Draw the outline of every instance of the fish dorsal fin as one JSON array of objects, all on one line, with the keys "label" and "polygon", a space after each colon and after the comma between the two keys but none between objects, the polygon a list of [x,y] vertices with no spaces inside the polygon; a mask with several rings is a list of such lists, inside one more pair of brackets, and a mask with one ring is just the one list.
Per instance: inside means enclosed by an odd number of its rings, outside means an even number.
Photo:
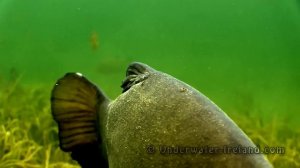
[{"label": "fish dorsal fin", "polygon": [[97,130],[99,126],[97,119],[98,117],[97,111],[100,104],[108,99],[100,92],[98,88],[79,73],[67,73],[65,76],[58,80],[54,87],[52,91],[51,100],[51,106],[52,114],[59,127],[59,134],[60,146],[62,150],[69,152],[76,150],[80,146],[91,144],[101,144],[101,137],[99,137],[99,130]]}]

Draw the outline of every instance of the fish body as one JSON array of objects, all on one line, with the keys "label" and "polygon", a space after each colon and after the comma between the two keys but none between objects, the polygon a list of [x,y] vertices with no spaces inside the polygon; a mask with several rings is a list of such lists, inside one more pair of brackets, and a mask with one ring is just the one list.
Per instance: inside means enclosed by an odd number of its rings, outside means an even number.
[{"label": "fish body", "polygon": [[[127,69],[125,79],[122,84],[123,93],[114,100],[110,99],[92,83],[82,76],[75,74],[68,74],[58,81],[52,92],[52,110],[54,118],[58,123],[60,135],[60,143],[63,150],[72,152],[74,158],[84,167],[80,162],[95,162],[82,157],[94,153],[98,158],[98,165],[105,165],[111,168],[134,167],[144,168],[153,167],[169,168],[227,167],[263,168],[273,167],[261,153],[234,153],[233,149],[257,148],[250,139],[222,110],[203,94],[187,84],[167,74],[158,71],[142,63],[131,63]],[[85,150],[91,146],[93,150]]]}]

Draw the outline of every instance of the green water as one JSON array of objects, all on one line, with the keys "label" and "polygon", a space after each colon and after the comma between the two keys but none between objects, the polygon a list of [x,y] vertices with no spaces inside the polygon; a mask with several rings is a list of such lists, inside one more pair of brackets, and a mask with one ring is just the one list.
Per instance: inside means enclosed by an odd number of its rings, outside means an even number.
[{"label": "green water", "polygon": [[[0,167],[18,161],[18,164],[25,164],[21,155],[31,153],[28,163],[44,167],[51,163],[72,163],[68,155],[59,150],[57,136],[57,127],[52,119],[49,107],[50,91],[56,80],[68,72],[80,72],[95,83],[113,99],[121,93],[121,82],[124,78],[127,65],[133,61],[140,61],[169,74],[191,85],[206,95],[231,116],[255,142],[286,147],[287,151],[285,155],[268,155],[269,160],[277,167],[300,167],[300,145],[296,142],[300,140],[300,9],[300,0],[259,0],[245,1],[231,0],[227,1],[179,0],[109,0],[105,1],[101,0],[0,0],[0,117],[0,156]],[[17,146],[28,140],[32,145]],[[93,48],[95,42],[100,45]],[[38,153],[31,152],[38,148]],[[240,115],[243,120],[238,120]],[[70,168],[66,165],[61,167]],[[15,82],[19,78],[19,83]]]},{"label": "green water", "polygon": [[[157,69],[168,73],[184,81],[204,93],[229,114],[255,111],[268,120],[276,116],[282,117],[299,128],[300,114],[299,102],[300,98],[300,6],[299,0],[289,0],[285,1],[275,0],[270,1],[264,0],[243,1],[233,0],[226,1],[168,0],[153,0],[149,1],[133,0],[110,0],[106,1],[92,0],[68,0],[64,1],[56,0],[40,1],[0,0],[0,73],[2,78],[8,78],[10,71],[14,69],[23,75],[21,82],[28,85],[39,85],[52,86],[57,79],[67,72],[72,71],[79,71],[96,83],[111,97],[115,98],[121,91],[120,84],[124,77],[126,66],[133,61],[138,61],[146,63]],[[95,51],[91,47],[90,39],[93,31],[98,34],[99,47]]]}]

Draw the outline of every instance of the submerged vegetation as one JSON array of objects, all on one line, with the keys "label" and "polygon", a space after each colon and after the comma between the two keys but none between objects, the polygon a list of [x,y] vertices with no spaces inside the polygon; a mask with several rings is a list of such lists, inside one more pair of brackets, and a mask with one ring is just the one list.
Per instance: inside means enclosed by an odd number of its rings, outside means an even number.
[{"label": "submerged vegetation", "polygon": [[44,87],[27,87],[20,85],[21,75],[14,74],[9,80],[1,80],[0,91],[0,168],[9,168],[14,167],[19,168],[78,168],[79,166],[71,159],[69,155],[61,151],[58,144],[57,134],[58,130],[54,122],[51,117],[49,101],[49,89],[45,89]]},{"label": "submerged vegetation", "polygon": [[[33,168],[76,168],[80,167],[71,159],[69,155],[61,151],[59,147],[57,136],[58,131],[55,123],[52,119],[50,110],[49,97],[51,88],[43,86],[24,86],[20,84],[21,75],[13,73],[8,81],[0,77],[0,155],[0,168],[8,167]],[[288,123],[276,118],[270,121],[265,121],[259,117],[259,111],[253,107],[253,101],[248,101],[248,97],[237,111],[249,110],[257,112],[251,113],[247,111],[241,115],[231,115],[237,123],[252,139],[255,143],[261,145],[261,149],[266,146],[275,147],[284,147],[285,154],[270,154],[266,155],[276,168],[283,168],[287,167],[292,168],[300,167],[300,136],[300,128],[291,128]],[[252,102],[247,106],[246,102]],[[248,106],[253,108],[244,108]]]},{"label": "submerged vegetation", "polygon": [[296,168],[300,167],[300,144],[298,143],[300,139],[300,128],[293,128],[288,125],[288,123],[275,117],[271,122],[265,122],[261,120],[254,116],[249,117],[245,116],[239,116],[237,117],[233,117],[233,120],[237,122],[237,123],[245,132],[252,140],[255,144],[259,145],[260,150],[264,151],[265,147],[267,150],[268,148],[270,153],[266,154],[266,155],[269,160],[274,166],[276,168]]}]

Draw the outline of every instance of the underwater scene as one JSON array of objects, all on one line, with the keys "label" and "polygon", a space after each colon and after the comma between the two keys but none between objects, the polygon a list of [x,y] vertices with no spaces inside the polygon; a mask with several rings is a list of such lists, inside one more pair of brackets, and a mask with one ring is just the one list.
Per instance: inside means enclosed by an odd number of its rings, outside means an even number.
[{"label": "underwater scene", "polygon": [[300,168],[300,35],[300,0],[281,1],[277,0],[268,1],[264,0],[243,1],[235,0],[224,1],[186,0],[153,0],[149,1],[133,0],[72,0],[48,0],[40,1],[0,0],[0,168],[80,168],[79,164],[71,158],[70,153],[61,151],[59,144],[58,128],[51,111],[51,92],[57,80],[69,72],[79,72],[96,85],[113,101],[122,93],[121,82],[125,79],[127,66],[133,62],[142,62],[157,70],[171,75],[200,91],[219,107],[250,137],[254,144],[264,147],[272,147],[275,151],[264,155],[275,168]]}]

